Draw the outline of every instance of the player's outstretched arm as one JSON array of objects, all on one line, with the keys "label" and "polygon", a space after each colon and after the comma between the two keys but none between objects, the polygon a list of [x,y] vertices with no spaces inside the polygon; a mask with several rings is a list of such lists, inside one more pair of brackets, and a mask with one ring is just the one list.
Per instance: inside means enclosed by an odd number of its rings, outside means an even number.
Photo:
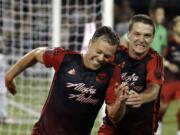
[{"label": "player's outstretched arm", "polygon": [[6,72],[5,77],[5,84],[10,93],[14,95],[16,94],[16,89],[14,81],[14,78],[27,68],[33,65],[38,62],[43,63],[44,63],[43,60],[43,55],[46,49],[45,47],[41,47],[36,49],[35,49],[31,51],[25,55],[19,60]]},{"label": "player's outstretched arm", "polygon": [[107,112],[109,117],[113,123],[116,123],[120,121],[124,115],[125,113],[125,103],[128,97],[127,90],[128,92],[129,88],[126,83],[122,83],[121,85],[115,84],[117,85],[115,89],[116,96],[116,100],[113,104],[109,105],[107,105]]}]

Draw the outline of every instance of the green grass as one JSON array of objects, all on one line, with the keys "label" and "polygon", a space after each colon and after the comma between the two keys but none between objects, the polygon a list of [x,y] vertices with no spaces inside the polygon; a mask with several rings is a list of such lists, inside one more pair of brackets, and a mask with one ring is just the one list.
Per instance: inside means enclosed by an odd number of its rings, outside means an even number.
[{"label": "green grass", "polygon": [[[16,96],[13,96],[8,93],[7,95],[7,99],[10,101],[12,101],[21,106],[22,106],[26,107],[26,111],[28,109],[30,109],[38,113],[40,113],[41,110],[46,99],[48,91],[49,83],[47,80],[48,79],[35,79],[31,77],[26,77],[28,76],[24,77],[20,77],[16,79],[17,91],[17,92]],[[31,133],[32,128],[34,124],[34,121],[37,121],[37,116],[35,116],[28,112],[18,108],[10,104],[8,104],[8,109],[7,107],[8,113],[8,119],[10,119],[14,121],[24,120],[27,121],[33,121],[30,125],[29,123],[25,124],[9,124],[9,123],[2,125],[1,123],[0,128],[0,135],[30,135]]]},{"label": "green grass", "polygon": [[169,108],[168,109],[167,114],[166,112],[163,124],[163,131],[162,135],[176,135],[177,125],[176,120],[177,106],[178,106],[177,102],[172,102]]},{"label": "green grass", "polygon": [[26,134],[30,135],[31,133],[32,125],[25,125],[11,124],[7,124],[3,125],[0,125],[0,135],[25,135]]}]

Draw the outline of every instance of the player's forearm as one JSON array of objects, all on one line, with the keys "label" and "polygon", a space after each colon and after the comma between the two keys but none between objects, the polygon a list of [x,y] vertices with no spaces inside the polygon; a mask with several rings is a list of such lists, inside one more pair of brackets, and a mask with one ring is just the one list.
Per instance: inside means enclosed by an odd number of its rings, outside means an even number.
[{"label": "player's forearm", "polygon": [[110,119],[114,124],[120,121],[123,117],[125,113],[126,107],[125,108],[125,104],[124,100],[123,102],[118,100],[117,99],[115,103],[111,105],[107,105],[107,112]]},{"label": "player's forearm", "polygon": [[147,103],[152,101],[156,99],[158,95],[160,90],[160,86],[158,84],[150,83],[149,85],[148,83],[146,90],[142,93],[141,94],[143,102],[143,103]]}]

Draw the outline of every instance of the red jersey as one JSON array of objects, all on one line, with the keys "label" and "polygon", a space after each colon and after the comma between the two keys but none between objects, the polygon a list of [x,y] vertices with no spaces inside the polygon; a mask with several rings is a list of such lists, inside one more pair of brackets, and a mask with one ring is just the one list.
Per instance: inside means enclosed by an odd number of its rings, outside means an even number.
[{"label": "red jersey", "polygon": [[[124,46],[120,46],[117,51],[114,60],[116,64],[121,65],[121,73],[120,75],[122,79],[122,81],[127,82],[130,90],[137,91],[135,92],[139,93],[143,92],[146,89],[147,83],[155,83],[161,85],[162,85],[163,81],[163,68],[162,57],[158,55],[158,53],[151,49],[149,51],[147,55],[140,60],[135,59],[130,57],[128,53],[128,49],[123,47]],[[125,115],[121,121],[116,125],[115,132],[113,135],[154,135],[154,131],[157,126],[157,116],[159,108],[159,103],[160,99],[158,97],[157,99],[148,103],[146,103],[142,105],[138,108],[134,108],[130,106],[126,105],[126,111]],[[106,124],[111,124],[107,115],[104,120],[105,125]]]},{"label": "red jersey", "polygon": [[90,135],[90,133],[99,110],[101,107],[105,99],[107,103],[112,103],[115,99],[114,86],[117,81],[118,83],[120,79],[119,72],[119,68],[116,68],[115,65],[109,64],[109,63],[103,66],[99,69],[95,71],[88,69],[84,66],[82,56],[78,53],[66,51],[60,48],[55,48],[57,49],[47,50],[43,57],[46,67],[52,67],[55,69],[55,73],[52,85],[50,90],[49,95],[43,108],[41,116],[39,120],[34,127],[33,135],[39,134],[37,135]]}]

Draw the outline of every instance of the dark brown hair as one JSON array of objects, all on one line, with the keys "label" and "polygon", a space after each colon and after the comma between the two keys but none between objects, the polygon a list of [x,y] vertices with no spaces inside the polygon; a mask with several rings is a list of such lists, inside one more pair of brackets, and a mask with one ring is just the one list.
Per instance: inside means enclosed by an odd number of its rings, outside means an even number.
[{"label": "dark brown hair", "polygon": [[138,15],[134,15],[131,19],[129,23],[129,31],[131,31],[134,24],[135,23],[141,22],[142,23],[150,25],[153,27],[153,36],[155,33],[155,25],[152,19],[150,19],[152,18],[147,15],[143,14],[136,14]]},{"label": "dark brown hair", "polygon": [[107,41],[110,45],[114,45],[118,46],[120,42],[120,39],[118,35],[115,31],[113,31],[111,27],[106,26],[102,26],[102,27],[97,28],[92,38],[92,42],[96,40],[101,37],[104,37],[105,41]]}]

